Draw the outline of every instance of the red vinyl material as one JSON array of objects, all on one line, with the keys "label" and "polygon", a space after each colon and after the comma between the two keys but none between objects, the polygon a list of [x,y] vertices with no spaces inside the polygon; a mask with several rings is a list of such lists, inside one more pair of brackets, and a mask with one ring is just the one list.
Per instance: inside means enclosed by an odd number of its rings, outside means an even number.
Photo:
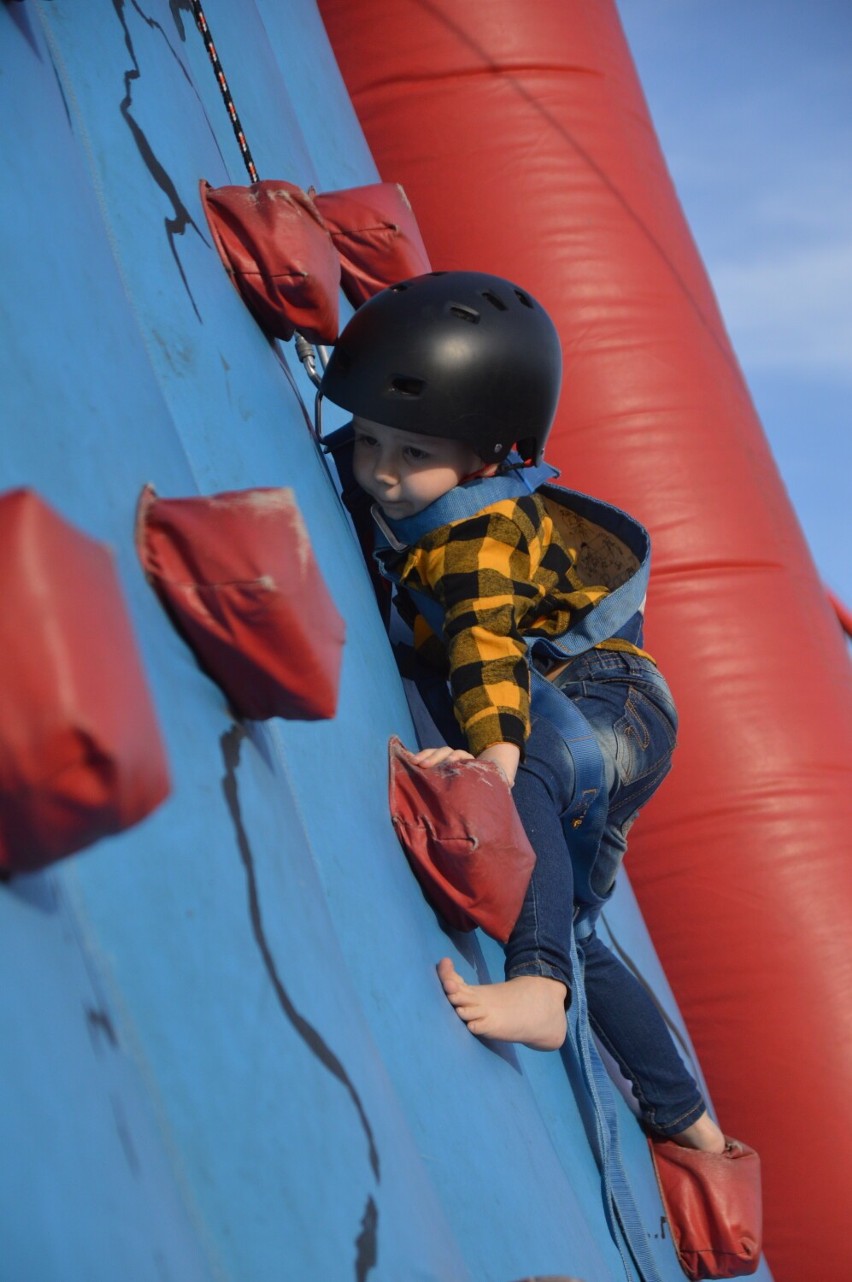
[{"label": "red vinyl material", "polygon": [[377,183],[369,186],[319,194],[313,199],[325,221],[340,257],[343,291],[355,308],[386,286],[430,271],[430,264],[414,214],[403,189],[395,183]]},{"label": "red vinyl material", "polygon": [[748,1146],[730,1140],[723,1154],[688,1149],[671,1141],[649,1136],[649,1146],[668,1223],[682,1268],[691,1282],[707,1279],[727,1279],[755,1273],[760,1261],[762,1234],[761,1172],[759,1155]]},{"label": "red vinyl material", "polygon": [[852,639],[852,611],[835,595],[828,591],[827,596],[829,603],[834,611],[841,628],[846,637]]},{"label": "red vinyl material", "polygon": [[274,717],[311,720],[332,718],[336,710],[345,628],[318,568],[302,518],[291,489],[255,489],[194,498],[160,499],[148,485],[140,497],[136,535],[138,555],[151,583],[204,670],[216,681],[239,716],[259,720]]},{"label": "red vinyl material", "polygon": [[418,766],[397,738],[389,740],[389,798],[392,821],[400,841],[427,900],[454,928],[468,932],[478,926],[503,943],[507,940],[517,920],[536,859],[520,822],[503,775],[494,763],[471,761],[445,763],[428,769]]},{"label": "red vinyl material", "polygon": [[0,672],[2,676],[2,717],[0,721],[0,873],[26,872],[42,867],[141,821],[169,794],[170,784],[165,751],[112,558],[107,548],[70,525],[31,489],[17,489],[0,496],[0,594],[4,603],[0,620]]},{"label": "red vinyl material", "polygon": [[214,189],[203,180],[200,184],[201,199],[217,249],[238,291],[262,328],[273,336],[287,340],[297,331],[311,342],[333,343],[338,333],[340,270],[337,255],[328,231],[312,199],[298,187],[285,181],[261,181],[250,186],[227,186]]},{"label": "red vinyl material", "polygon": [[[682,719],[674,771],[632,831],[627,869],[696,1045],[722,1125],[756,1146],[763,1162],[766,1251],[777,1282],[847,1282],[849,1205],[852,1201],[852,687],[848,655],[760,427],[701,262],[673,190],[612,0],[471,0],[320,0],[319,8],[382,178],[404,184],[434,267],[498,272],[524,285],[549,309],[561,334],[565,361],[564,394],[547,458],[562,468],[565,483],[625,507],[650,528],[655,548],[645,641],[671,682]],[[803,1181],[798,1156],[804,1154],[812,1177]]]}]

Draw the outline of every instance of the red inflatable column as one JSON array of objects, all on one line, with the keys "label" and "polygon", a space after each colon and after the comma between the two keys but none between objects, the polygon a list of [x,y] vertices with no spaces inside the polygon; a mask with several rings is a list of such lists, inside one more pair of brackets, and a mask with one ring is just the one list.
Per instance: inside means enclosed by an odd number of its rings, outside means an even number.
[{"label": "red inflatable column", "polygon": [[623,505],[651,527],[655,551],[647,642],[669,677],[679,703],[683,733],[674,771],[634,832],[628,868],[662,958],[689,1023],[724,1126],[759,1148],[764,1162],[768,1258],[778,1280],[847,1282],[847,1208],[852,1198],[852,860],[852,687],[846,650],[776,471],[663,161],[613,4],[607,0],[477,0],[319,0],[327,29],[382,176],[405,185],[434,266],[500,272],[527,287],[551,310],[562,336],[566,366],[565,391],[550,458],[562,467],[565,482]]}]

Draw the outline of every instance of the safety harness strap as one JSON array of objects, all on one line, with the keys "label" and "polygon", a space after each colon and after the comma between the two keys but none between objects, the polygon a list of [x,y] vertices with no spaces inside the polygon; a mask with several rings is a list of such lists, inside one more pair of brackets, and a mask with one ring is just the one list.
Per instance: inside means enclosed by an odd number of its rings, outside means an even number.
[{"label": "safety harness strap", "polygon": [[590,881],[608,812],[608,796],[602,756],[589,723],[574,702],[533,669],[531,685],[532,715],[545,716],[566,744],[574,762],[575,787],[571,805],[561,818],[573,870],[576,907],[570,944],[572,1000],[568,1019],[569,1043],[593,1106],[604,1204],[610,1232],[620,1252],[627,1280],[633,1280],[630,1256],[639,1271],[640,1282],[660,1282],[623,1163],[619,1136],[616,1098],[605,1067],[590,1032],[582,957],[578,944],[593,934],[600,911],[613,890],[602,896],[595,893]]},{"label": "safety harness strap", "polygon": [[589,1023],[582,957],[576,945],[576,928],[571,940],[572,999],[568,1014],[568,1044],[581,1070],[582,1078],[593,1107],[603,1199],[610,1234],[619,1250],[627,1281],[634,1282],[634,1264],[641,1282],[662,1282],[649,1247],[646,1232],[632,1192],[622,1158],[615,1093],[603,1062],[592,1037]]}]

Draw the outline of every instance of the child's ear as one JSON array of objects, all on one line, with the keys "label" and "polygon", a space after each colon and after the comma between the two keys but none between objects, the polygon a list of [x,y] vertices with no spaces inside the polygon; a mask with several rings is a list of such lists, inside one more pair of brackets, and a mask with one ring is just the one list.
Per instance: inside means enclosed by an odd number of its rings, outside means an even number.
[{"label": "child's ear", "polygon": [[470,472],[462,478],[462,482],[468,481],[476,479],[489,478],[497,474],[499,467],[499,463],[486,463],[477,455],[471,453],[471,459],[472,467]]}]

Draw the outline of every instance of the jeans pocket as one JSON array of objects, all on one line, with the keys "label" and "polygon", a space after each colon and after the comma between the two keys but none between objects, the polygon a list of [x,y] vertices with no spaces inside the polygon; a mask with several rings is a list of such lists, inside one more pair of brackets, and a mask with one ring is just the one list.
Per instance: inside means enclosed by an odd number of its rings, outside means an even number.
[{"label": "jeans pocket", "polygon": [[661,767],[667,767],[676,742],[676,724],[673,704],[670,710],[650,697],[638,687],[631,685],[622,715],[614,726],[616,741],[616,766],[623,785],[645,778],[648,774],[660,772]]}]

